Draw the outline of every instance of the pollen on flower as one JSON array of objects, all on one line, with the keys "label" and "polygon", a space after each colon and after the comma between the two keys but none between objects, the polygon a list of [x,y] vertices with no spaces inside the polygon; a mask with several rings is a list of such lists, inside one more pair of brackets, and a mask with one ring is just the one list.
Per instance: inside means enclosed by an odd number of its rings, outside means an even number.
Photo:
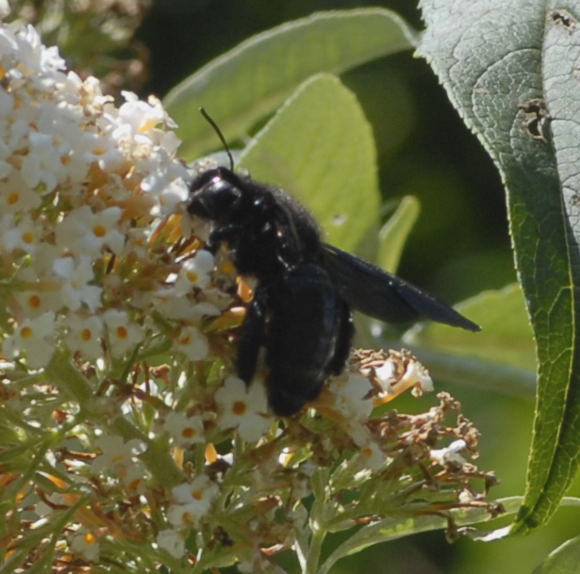
[{"label": "pollen on flower", "polygon": [[195,525],[210,509],[213,501],[219,493],[219,489],[217,484],[209,479],[207,475],[200,475],[194,479],[192,483],[184,483],[177,486],[172,489],[172,493],[173,501],[167,511],[167,517],[170,523],[175,526],[180,526],[188,524]]},{"label": "pollen on flower", "polygon": [[127,312],[114,309],[109,309],[104,314],[104,321],[108,329],[111,346],[111,351],[115,356],[119,356],[139,345],[144,337],[144,333],[142,327],[134,322],[130,319]]},{"label": "pollen on flower", "polygon": [[21,338],[24,339],[28,339],[32,337],[33,335],[33,331],[31,327],[30,326],[26,326],[22,328],[21,327],[20,334]]},{"label": "pollen on flower", "polygon": [[193,438],[197,435],[197,430],[191,427],[189,427],[182,430],[181,435],[183,438],[189,440]]},{"label": "pollen on flower", "polygon": [[256,441],[271,425],[267,400],[263,384],[260,380],[255,380],[249,387],[238,377],[230,376],[225,380],[224,384],[215,394],[215,398],[219,411],[218,425],[222,428],[236,428],[240,436],[246,441]]},{"label": "pollen on flower", "polygon": [[45,366],[50,359],[54,351],[55,320],[55,316],[53,312],[46,312],[28,319],[24,319],[20,325],[16,325],[13,334],[3,340],[2,350],[5,356],[10,356],[25,355],[27,364],[31,368],[36,368]]},{"label": "pollen on flower", "polygon": [[236,271],[232,261],[228,259],[221,260],[220,271],[225,274],[228,275],[234,274]]},{"label": "pollen on flower", "polygon": [[181,519],[184,524],[187,524],[194,525],[195,521],[195,514],[191,512],[187,509],[184,509],[182,512]]},{"label": "pollen on flower", "polygon": [[73,553],[79,555],[84,559],[90,562],[98,560],[100,551],[100,546],[95,535],[90,532],[83,532],[81,531],[74,535],[71,542],[70,548]]},{"label": "pollen on flower", "polygon": [[367,443],[360,448],[360,461],[363,469],[369,469],[372,471],[378,471],[386,462],[388,458],[377,442],[367,439]]},{"label": "pollen on flower", "polygon": [[100,225],[95,225],[93,228],[93,232],[96,237],[101,238],[105,236],[107,232],[107,230],[104,226],[99,224]]},{"label": "pollen on flower", "polygon": [[39,296],[36,294],[34,294],[30,296],[28,300],[30,307],[35,308],[39,308],[41,304],[41,300]]},{"label": "pollen on flower", "polygon": [[198,328],[192,325],[188,327],[183,328],[176,339],[176,348],[188,358],[193,361],[198,361],[204,359],[207,355],[209,351],[209,346],[207,338]]},{"label": "pollen on flower", "polygon": [[214,270],[215,264],[214,257],[208,250],[200,250],[192,257],[185,260],[182,264],[174,286],[175,293],[179,295],[183,295],[191,291],[192,287],[206,288],[209,284],[211,279],[210,273]]},{"label": "pollen on flower", "polygon": [[182,412],[172,411],[166,418],[164,422],[163,427],[172,437],[176,444],[183,448],[187,448],[196,443],[200,443],[205,442],[203,421],[201,417],[197,415],[189,416]]},{"label": "pollen on flower", "polygon": [[103,334],[103,322],[99,317],[91,316],[84,317],[74,313],[67,318],[67,332],[65,340],[70,350],[76,353],[80,353],[85,359],[96,359],[102,356],[103,350],[100,340]]},{"label": "pollen on flower", "polygon": [[91,533],[89,532],[85,534],[85,543],[88,544],[94,544],[96,541],[96,537]]},{"label": "pollen on flower", "polygon": [[232,406],[232,413],[238,416],[241,416],[246,413],[248,409],[247,404],[243,401],[235,401]]}]

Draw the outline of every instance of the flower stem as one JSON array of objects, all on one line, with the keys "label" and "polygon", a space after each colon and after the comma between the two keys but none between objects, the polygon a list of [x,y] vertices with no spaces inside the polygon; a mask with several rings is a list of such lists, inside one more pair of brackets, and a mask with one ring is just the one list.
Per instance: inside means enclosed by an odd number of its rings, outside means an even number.
[{"label": "flower stem", "polygon": [[147,445],[147,449],[141,456],[147,467],[158,483],[165,485],[169,488],[183,481],[183,474],[165,448],[161,448],[155,441],[151,440],[135,425],[124,417],[121,413],[111,421],[106,421],[104,415],[94,406],[98,404],[94,399],[94,392],[88,380],[72,365],[69,355],[63,350],[57,350],[46,369],[46,373],[51,382],[58,387],[68,396],[76,400],[85,410],[86,418],[104,424],[113,432],[120,435],[126,441],[133,439],[139,439]]},{"label": "flower stem", "polygon": [[311,525],[313,526],[308,555],[305,566],[303,570],[303,574],[318,574],[322,545],[326,536],[326,531],[318,525]]},{"label": "flower stem", "polygon": [[328,471],[325,469],[319,469],[313,477],[312,482],[314,501],[311,509],[309,522],[312,535],[310,541],[307,558],[303,570],[303,574],[317,574],[320,561],[322,547],[327,531],[324,511],[326,504],[326,486],[328,483]]}]

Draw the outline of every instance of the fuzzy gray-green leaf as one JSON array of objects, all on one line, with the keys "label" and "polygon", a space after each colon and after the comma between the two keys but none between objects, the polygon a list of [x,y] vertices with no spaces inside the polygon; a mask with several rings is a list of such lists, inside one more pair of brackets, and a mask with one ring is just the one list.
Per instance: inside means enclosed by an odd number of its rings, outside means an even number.
[{"label": "fuzzy gray-green leaf", "polygon": [[533,442],[529,459],[526,496],[514,531],[528,531],[548,520],[578,469],[580,446],[580,356],[577,343],[580,325],[577,309],[577,295],[580,278],[578,240],[579,236],[580,158],[580,80],[577,69],[580,52],[580,7],[577,1],[483,0],[422,0],[421,5],[427,28],[419,52],[429,61],[467,125],[476,134],[496,163],[506,186],[510,228],[519,276],[527,303],[537,347],[538,367],[538,394]]}]

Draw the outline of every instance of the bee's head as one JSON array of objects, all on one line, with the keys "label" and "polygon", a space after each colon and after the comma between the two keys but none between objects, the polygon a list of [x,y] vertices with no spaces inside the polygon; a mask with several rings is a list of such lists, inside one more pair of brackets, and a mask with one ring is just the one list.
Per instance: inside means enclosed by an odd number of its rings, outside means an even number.
[{"label": "bee's head", "polygon": [[205,171],[192,181],[190,188],[191,195],[187,209],[190,214],[218,223],[225,222],[235,216],[242,199],[242,190],[236,185],[237,177],[229,169],[221,167]]},{"label": "bee's head", "polygon": [[244,183],[234,172],[234,161],[226,141],[221,131],[215,122],[203,108],[198,109],[217,134],[223,145],[229,160],[229,168],[223,167],[218,167],[204,170],[191,182],[190,187],[191,196],[187,209],[190,214],[219,223],[225,223],[235,217],[242,200]]}]

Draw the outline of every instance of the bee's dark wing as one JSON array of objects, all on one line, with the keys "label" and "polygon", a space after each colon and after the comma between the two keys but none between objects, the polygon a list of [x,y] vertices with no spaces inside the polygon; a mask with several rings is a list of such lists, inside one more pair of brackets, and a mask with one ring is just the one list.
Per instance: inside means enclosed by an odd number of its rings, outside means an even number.
[{"label": "bee's dark wing", "polygon": [[327,244],[323,244],[322,249],[323,265],[333,280],[338,291],[351,307],[385,322],[406,322],[426,318],[439,322],[473,331],[479,331],[480,327],[466,318],[446,304],[439,301],[433,296],[398,277],[387,272],[365,260]]}]

